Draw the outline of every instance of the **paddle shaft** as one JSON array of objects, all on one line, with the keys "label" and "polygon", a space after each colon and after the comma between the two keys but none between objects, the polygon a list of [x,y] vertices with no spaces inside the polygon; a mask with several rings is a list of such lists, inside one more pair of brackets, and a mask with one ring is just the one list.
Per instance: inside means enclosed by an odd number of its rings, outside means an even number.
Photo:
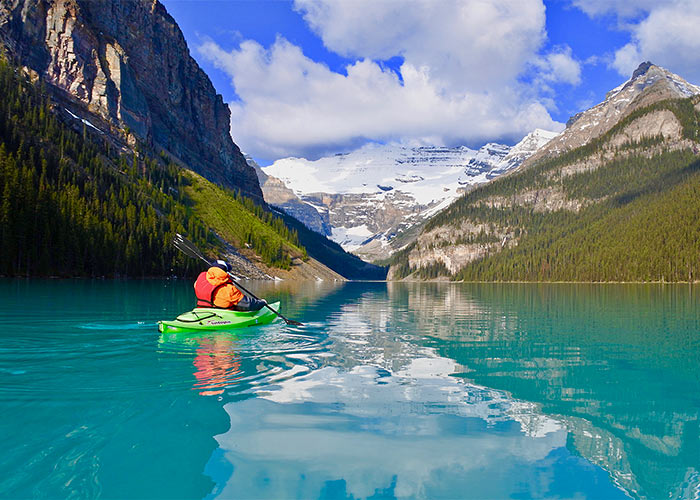
[{"label": "paddle shaft", "polygon": [[[205,262],[210,268],[214,264],[208,260],[194,244],[185,238],[181,234],[177,233],[173,242],[176,248],[192,258],[198,258]],[[256,300],[261,300],[251,292],[244,287],[237,281],[235,276],[228,271],[227,274],[236,287]],[[302,323],[289,319],[277,311],[273,309],[270,305],[265,302],[265,306],[288,324],[298,326],[302,326]]]}]

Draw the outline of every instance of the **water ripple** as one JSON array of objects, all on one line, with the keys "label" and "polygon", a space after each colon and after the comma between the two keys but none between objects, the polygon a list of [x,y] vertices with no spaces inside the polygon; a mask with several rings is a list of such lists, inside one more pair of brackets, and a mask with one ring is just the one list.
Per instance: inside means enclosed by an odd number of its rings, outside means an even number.
[{"label": "water ripple", "polygon": [[158,349],[160,354],[192,360],[194,378],[193,389],[206,396],[247,393],[260,387],[306,373],[318,364],[314,360],[316,355],[327,353],[329,344],[328,336],[307,327],[289,327],[276,323],[251,330],[189,334],[164,334],[160,336]]}]

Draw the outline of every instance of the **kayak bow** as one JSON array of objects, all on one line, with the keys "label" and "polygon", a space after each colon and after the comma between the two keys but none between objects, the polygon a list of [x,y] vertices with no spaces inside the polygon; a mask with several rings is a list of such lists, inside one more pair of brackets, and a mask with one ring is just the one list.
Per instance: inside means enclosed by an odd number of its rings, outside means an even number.
[{"label": "kayak bow", "polygon": [[279,310],[280,302],[268,304],[273,311],[267,308],[263,308],[257,311],[237,311],[215,308],[196,308],[179,316],[174,321],[158,321],[158,329],[160,333],[181,332],[216,331],[267,324],[275,320],[277,316],[274,311]]}]

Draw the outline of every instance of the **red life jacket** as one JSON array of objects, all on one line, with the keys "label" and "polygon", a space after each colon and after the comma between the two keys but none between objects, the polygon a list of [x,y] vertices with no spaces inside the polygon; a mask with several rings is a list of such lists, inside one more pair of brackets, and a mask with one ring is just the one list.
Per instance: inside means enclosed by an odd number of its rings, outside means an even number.
[{"label": "red life jacket", "polygon": [[230,283],[230,281],[217,285],[212,285],[207,279],[207,272],[201,272],[194,285],[195,293],[197,300],[197,307],[219,307],[214,305],[214,300],[216,292],[218,289]]}]

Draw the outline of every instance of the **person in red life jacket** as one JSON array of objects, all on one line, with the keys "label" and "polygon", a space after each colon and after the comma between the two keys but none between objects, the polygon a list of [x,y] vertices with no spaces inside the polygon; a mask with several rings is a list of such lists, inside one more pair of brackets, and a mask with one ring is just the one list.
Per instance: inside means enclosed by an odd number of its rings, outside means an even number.
[{"label": "person in red life jacket", "polygon": [[231,269],[228,263],[222,260],[218,260],[205,272],[200,273],[194,285],[195,294],[197,298],[197,307],[212,307],[242,311],[256,311],[265,306],[266,302],[246,295],[237,288],[233,283],[229,273]]}]

